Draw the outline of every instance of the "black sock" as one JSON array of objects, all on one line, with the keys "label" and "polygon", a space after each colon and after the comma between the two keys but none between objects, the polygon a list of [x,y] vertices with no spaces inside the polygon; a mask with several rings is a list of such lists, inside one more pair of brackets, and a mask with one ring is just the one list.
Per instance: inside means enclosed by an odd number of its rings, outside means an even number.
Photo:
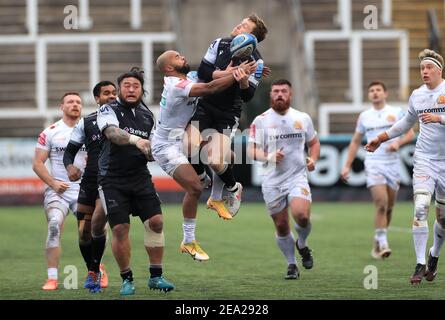
[{"label": "black sock", "polygon": [[150,265],[149,269],[150,271],[150,278],[153,278],[162,276],[162,266],[160,265]]},{"label": "black sock", "polygon": [[97,273],[100,272],[100,263],[105,249],[106,241],[106,236],[104,233],[102,236],[96,237],[93,236],[92,241],[92,253],[91,270]]},{"label": "black sock", "polygon": [[205,172],[205,168],[203,164],[200,161],[199,163],[193,164],[192,165],[192,166],[197,174],[198,176]]},{"label": "black sock", "polygon": [[[218,175],[225,184],[226,188],[229,189],[230,189],[234,187],[236,183],[233,173],[232,166],[227,165],[226,169],[221,173],[217,173]],[[235,191],[237,190],[232,190]]]},{"label": "black sock", "polygon": [[133,282],[133,275],[131,270],[130,268],[120,273],[122,280],[129,280],[127,281]]},{"label": "black sock", "polygon": [[79,247],[84,260],[89,271],[91,270],[92,258],[92,241],[90,241],[86,243],[84,242],[79,242]]}]

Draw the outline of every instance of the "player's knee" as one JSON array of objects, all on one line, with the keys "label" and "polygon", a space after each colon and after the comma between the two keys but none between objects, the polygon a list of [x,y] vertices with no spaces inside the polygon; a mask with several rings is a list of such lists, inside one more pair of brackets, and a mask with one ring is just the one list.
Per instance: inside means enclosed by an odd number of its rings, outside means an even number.
[{"label": "player's knee", "polygon": [[60,245],[61,225],[60,221],[56,217],[52,217],[48,222],[48,236],[46,246],[48,248],[52,248],[59,247]]},{"label": "player's knee", "polygon": [[158,230],[160,229],[152,229],[150,223],[149,224],[147,220],[145,224],[144,222],[145,233],[144,231],[144,245],[147,247],[164,247],[165,243],[165,241],[164,234],[162,230],[162,225],[160,231]]},{"label": "player's knee", "polygon": [[189,185],[188,183],[188,188],[187,192],[188,192],[190,196],[197,198],[201,195],[202,189],[202,185],[198,178],[197,180],[192,182]]},{"label": "player's knee", "polygon": [[290,231],[290,229],[288,221],[276,221],[275,224],[276,230],[278,235],[285,235],[289,233]]},{"label": "player's knee", "polygon": [[297,216],[297,223],[300,227],[305,228],[307,227],[309,223],[309,219],[308,215],[305,214],[301,214]]},{"label": "player's knee", "polygon": [[427,219],[428,212],[431,201],[431,193],[427,190],[420,189],[414,191],[414,196],[415,216],[416,220],[421,221],[426,221]]},{"label": "player's knee", "polygon": [[437,209],[437,222],[443,227],[441,228],[445,228],[445,197],[440,196],[436,195],[436,200],[435,204]]},{"label": "player's knee", "polygon": [[119,241],[122,241],[128,238],[129,228],[129,226],[125,224],[117,224],[119,225],[115,225],[112,229],[113,237],[114,238]]},{"label": "player's knee", "polygon": [[161,233],[163,229],[163,221],[162,216],[161,214],[157,214],[144,222],[144,225],[146,229],[148,229],[152,230],[157,233]]},{"label": "player's knee", "polygon": [[376,204],[377,213],[382,215],[386,214],[388,209],[387,202],[382,200],[383,201],[377,201]]}]

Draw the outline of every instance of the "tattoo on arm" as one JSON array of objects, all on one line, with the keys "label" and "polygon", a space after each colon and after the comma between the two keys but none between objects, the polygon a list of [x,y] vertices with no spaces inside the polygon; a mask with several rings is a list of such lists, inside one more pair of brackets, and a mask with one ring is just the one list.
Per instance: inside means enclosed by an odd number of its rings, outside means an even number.
[{"label": "tattoo on arm", "polygon": [[125,145],[129,144],[129,142],[130,134],[123,130],[115,126],[108,126],[104,131],[104,133],[109,140],[113,143],[119,145]]}]

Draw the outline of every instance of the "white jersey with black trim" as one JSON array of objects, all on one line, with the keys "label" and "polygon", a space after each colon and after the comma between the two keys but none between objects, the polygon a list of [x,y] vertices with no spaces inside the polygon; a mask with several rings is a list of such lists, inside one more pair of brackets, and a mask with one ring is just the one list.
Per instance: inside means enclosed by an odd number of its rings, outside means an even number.
[{"label": "white jersey with black trim", "polygon": [[186,128],[196,109],[196,105],[197,97],[188,97],[192,87],[196,82],[196,78],[191,78],[183,79],[172,76],[164,77],[164,87],[161,98],[160,105],[160,111],[158,121],[154,135],[154,143],[160,142],[175,141],[181,140]]},{"label": "white jersey with black trim", "polygon": [[[36,148],[45,150],[49,152],[50,168],[50,172],[54,179],[72,184],[80,184],[80,179],[74,182],[69,180],[67,172],[63,163],[63,156],[70,139],[73,127],[70,127],[61,119],[43,131],[39,136]],[[86,163],[86,156],[87,154],[84,147],[82,147],[77,154],[74,161],[74,165],[82,171],[84,170]]]},{"label": "white jersey with black trim", "polygon": [[[362,112],[357,121],[356,132],[366,136],[367,143],[368,142],[387,130],[395,123],[403,117],[405,113],[400,107],[394,107],[386,105],[381,109],[377,109],[372,107]],[[390,144],[399,139],[400,138],[394,138],[383,143],[374,153],[368,152],[366,156],[366,160],[377,161],[393,161],[398,160],[399,157],[397,152],[391,152],[387,150]]]},{"label": "white jersey with black trim", "polygon": [[255,118],[250,127],[249,142],[255,143],[258,147],[268,153],[274,152],[281,149],[284,154],[284,159],[271,170],[266,170],[264,174],[263,186],[272,187],[282,186],[290,182],[302,172],[306,177],[307,172],[305,150],[305,145],[316,137],[316,133],[314,129],[312,120],[308,114],[298,111],[294,108],[290,108],[285,115],[280,115],[271,108]]},{"label": "white jersey with black trim", "polygon": [[420,131],[417,139],[415,151],[415,156],[426,159],[441,160],[445,160],[445,125],[438,123],[429,123],[425,124],[420,121],[419,116],[424,113],[431,113],[442,116],[445,116],[445,81],[431,91],[425,84],[413,91],[409,100],[409,105],[406,117],[409,122],[414,125],[417,120],[420,124]]}]

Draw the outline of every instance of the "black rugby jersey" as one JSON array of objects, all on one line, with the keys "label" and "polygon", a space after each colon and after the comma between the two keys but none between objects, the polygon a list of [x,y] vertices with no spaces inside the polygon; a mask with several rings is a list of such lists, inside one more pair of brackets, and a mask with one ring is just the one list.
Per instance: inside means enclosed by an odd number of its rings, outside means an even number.
[{"label": "black rugby jersey", "polygon": [[[236,113],[241,113],[241,109],[243,102],[247,102],[252,99],[256,88],[258,85],[259,81],[255,79],[253,73],[249,78],[249,88],[245,89],[240,89],[237,81],[230,87],[224,91],[203,97],[198,102],[204,106],[209,105],[225,111],[233,111]],[[232,60],[230,50],[230,45],[233,39],[231,36],[227,38],[219,38],[212,42],[199,66],[198,73],[198,77],[205,82],[209,82],[213,80],[212,75],[215,70],[225,70]],[[255,50],[252,55],[245,59],[241,60],[237,59],[233,61],[233,66],[239,65],[244,60],[252,61],[261,59],[261,56],[258,50]]]},{"label": "black rugby jersey", "polygon": [[64,163],[66,167],[68,164],[72,164],[72,160],[80,148],[84,145],[87,152],[87,163],[82,178],[96,180],[98,172],[98,160],[101,147],[100,145],[101,135],[100,131],[97,125],[97,112],[94,112],[84,117],[83,117],[73,129],[67,149],[64,155]]},{"label": "black rugby jersey", "polygon": [[102,146],[99,158],[99,183],[102,178],[111,177],[116,177],[125,178],[131,176],[150,176],[147,166],[148,161],[143,153],[134,145],[118,145],[113,143],[107,139],[103,132],[107,127],[112,125],[116,126],[130,134],[138,136],[144,139],[150,139],[154,125],[154,117],[151,111],[142,103],[133,108],[125,105],[118,99],[110,103],[103,105],[98,112],[97,118],[98,126],[102,135]]}]

